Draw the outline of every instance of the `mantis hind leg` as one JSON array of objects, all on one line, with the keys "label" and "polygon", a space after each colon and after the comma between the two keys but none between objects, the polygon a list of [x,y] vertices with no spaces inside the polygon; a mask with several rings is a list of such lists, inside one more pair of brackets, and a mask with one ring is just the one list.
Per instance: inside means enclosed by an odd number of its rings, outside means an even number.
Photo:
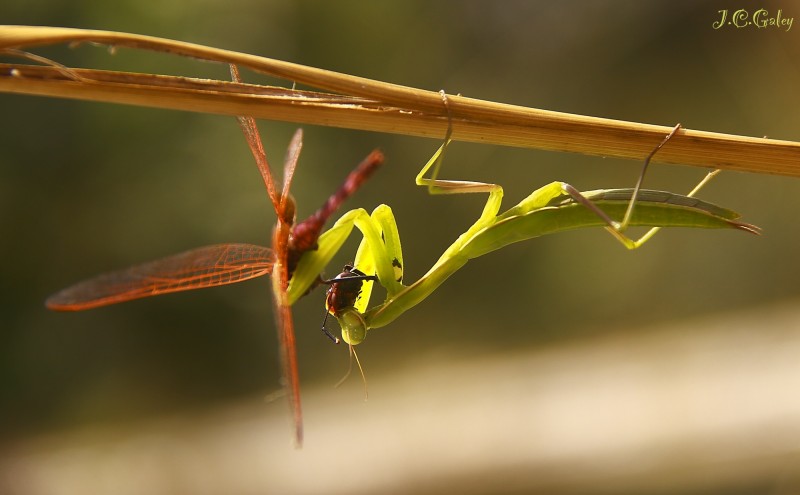
[{"label": "mantis hind leg", "polygon": [[[677,124],[673,129],[653,150],[646,158],[624,216],[621,222],[617,222],[612,219],[601,209],[574,187],[562,182],[562,191],[572,197],[573,200],[583,205],[598,216],[607,224],[606,229],[628,249],[636,249],[641,246],[657,233],[662,227],[654,227],[637,239],[632,239],[624,234],[631,220],[647,168],[652,158],[681,128],[681,124]],[[692,197],[721,170],[715,169],[707,174],[686,196]]]}]

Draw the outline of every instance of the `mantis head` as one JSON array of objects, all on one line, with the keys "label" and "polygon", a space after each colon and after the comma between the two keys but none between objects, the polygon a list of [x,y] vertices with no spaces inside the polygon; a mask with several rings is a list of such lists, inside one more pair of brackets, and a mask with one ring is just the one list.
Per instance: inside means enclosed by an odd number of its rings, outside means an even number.
[{"label": "mantis head", "polygon": [[356,308],[351,307],[345,309],[339,313],[336,317],[341,328],[342,332],[342,338],[348,345],[358,345],[366,338],[367,330],[367,326],[362,314]]}]

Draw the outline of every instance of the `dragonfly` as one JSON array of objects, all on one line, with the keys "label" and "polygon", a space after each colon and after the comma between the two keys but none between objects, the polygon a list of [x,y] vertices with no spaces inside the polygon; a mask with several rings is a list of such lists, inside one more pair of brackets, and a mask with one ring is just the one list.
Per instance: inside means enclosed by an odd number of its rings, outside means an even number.
[{"label": "dragonfly", "polygon": [[[451,142],[453,123],[445,92],[441,92],[449,123],[444,141],[414,179],[431,194],[485,193],[489,196],[478,219],[446,249],[437,262],[418,280],[405,285],[403,256],[397,223],[390,207],[382,203],[370,213],[360,207],[346,212],[327,231],[320,233],[329,215],[383,163],[383,154],[374,150],[348,177],[342,186],[310,219],[294,224],[294,204],[288,192],[301,146],[301,133],[295,134],[285,159],[283,192],[277,193],[253,118],[238,118],[265,182],[277,218],[271,249],[247,244],[225,244],[198,249],[91,279],[58,293],[46,301],[49,308],[59,310],[80,310],[159,294],[227,284],[270,274],[284,374],[295,424],[295,438],[298,445],[302,442],[302,420],[291,306],[317,284],[329,283],[325,310],[339,322],[342,338],[351,348],[363,342],[369,329],[384,327],[421,302],[468,261],[520,241],[572,229],[603,227],[628,249],[638,249],[662,227],[730,228],[758,234],[760,228],[740,221],[736,212],[693,197],[717,172],[711,172],[687,195],[640,188],[650,159],[681,129],[679,124],[647,156],[635,187],[581,192],[565,182],[553,182],[538,189],[511,208],[500,214],[503,192],[501,185],[437,178],[446,151]],[[355,227],[363,236],[353,263],[334,279],[323,281],[320,276]],[[635,241],[624,234],[629,225],[652,228]],[[377,283],[387,293],[380,304],[367,308]]]},{"label": "dragonfly", "polygon": [[[301,129],[297,130],[289,144],[284,162],[282,188],[279,192],[271,171],[254,117],[241,116],[237,119],[258,167],[277,218],[272,235],[272,247],[240,243],[229,243],[206,246],[98,276],[67,288],[49,297],[46,302],[46,308],[61,311],[80,311],[162,294],[231,284],[270,274],[283,377],[293,416],[296,444],[301,447],[303,440],[303,424],[293,319],[286,293],[287,288],[299,261],[305,253],[317,249],[317,242],[327,220],[384,162],[384,154],[375,149],[348,175],[343,183],[314,214],[298,223],[295,217],[296,205],[290,194],[290,188],[303,143]],[[318,274],[316,279],[309,279],[304,289],[306,293],[324,281]],[[241,82],[241,78],[235,66],[230,66],[234,82]]]}]

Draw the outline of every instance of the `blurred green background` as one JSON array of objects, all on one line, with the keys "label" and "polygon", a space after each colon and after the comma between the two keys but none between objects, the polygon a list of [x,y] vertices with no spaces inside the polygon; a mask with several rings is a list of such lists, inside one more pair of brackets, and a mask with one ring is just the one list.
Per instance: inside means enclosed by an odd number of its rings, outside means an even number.
[{"label": "blurred green background", "polygon": [[[0,444],[88,425],[119,425],[145,418],[202,411],[236,401],[256,401],[280,387],[268,280],[156,298],[77,314],[47,313],[42,304],[50,293],[94,274],[219,241],[268,244],[274,217],[240,130],[230,117],[0,94],[0,260]],[[720,9],[760,8],[800,17],[797,2],[593,1],[545,2],[520,1],[290,2],[234,0],[227,2],[52,2],[42,0],[0,4],[0,22],[105,29],[154,35],[236,50],[406,85],[551,110],[742,135],[800,141],[800,29],[712,29]],[[798,301],[800,231],[793,225],[800,202],[799,180],[724,172],[705,191],[702,197],[738,211],[765,230],[760,238],[736,232],[666,231],[638,252],[628,252],[602,230],[574,232],[518,244],[470,263],[427,300],[387,328],[374,331],[359,350],[373,390],[391,370],[431,361],[496,355],[697,316]],[[398,220],[409,281],[422,274],[481,211],[484,197],[429,197],[412,178],[440,143],[432,140],[309,126],[293,189],[301,217],[315,211],[357,162],[376,146],[385,151],[389,162],[345,208],[391,205]],[[547,181],[564,180],[581,189],[633,186],[640,162],[457,143],[448,156],[441,176],[502,184],[508,207]],[[36,49],[38,53],[73,66],[226,78],[226,67],[157,54],[83,46]],[[319,290],[294,306],[303,385],[334,384],[348,366],[346,348],[332,346],[320,333],[324,294]],[[686,192],[704,175],[701,169],[658,165],[648,173],[646,187]],[[262,121],[261,127],[273,166],[280,164],[294,125]],[[359,385],[354,379],[338,394],[341,401],[361,401]],[[352,260],[355,239],[334,264]],[[248,72],[246,81],[264,81]]]}]

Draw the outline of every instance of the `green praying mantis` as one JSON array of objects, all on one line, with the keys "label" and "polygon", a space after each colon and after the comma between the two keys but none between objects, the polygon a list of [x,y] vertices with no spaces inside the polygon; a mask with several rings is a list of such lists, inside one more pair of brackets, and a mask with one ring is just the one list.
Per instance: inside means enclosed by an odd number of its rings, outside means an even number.
[{"label": "green praying mantis", "polygon": [[[719,170],[711,171],[687,196],[640,188],[651,157],[681,128],[679,123],[647,157],[636,185],[633,189],[616,189],[581,192],[565,182],[553,182],[538,189],[515,206],[499,214],[504,190],[497,184],[437,179],[446,149],[451,142],[452,124],[448,128],[444,142],[416,176],[416,185],[426,187],[431,194],[488,193],[488,199],[478,220],[450,246],[424,275],[408,286],[403,283],[403,257],[397,225],[391,208],[382,203],[370,215],[363,209],[355,209],[346,213],[319,238],[318,249],[305,255],[301,260],[290,282],[287,293],[290,305],[306,292],[355,227],[364,235],[352,266],[347,266],[343,276],[332,281],[352,280],[361,285],[360,296],[350,305],[327,308],[338,320],[344,341],[352,346],[363,342],[368,330],[385,326],[424,300],[446,280],[470,260],[517,242],[557,232],[602,225],[627,249],[638,249],[663,227],[733,228],[759,234],[759,227],[738,221],[739,214],[693,197]],[[386,292],[385,301],[368,309],[376,279]],[[628,226],[648,226],[650,230],[635,241],[624,234]],[[623,218],[618,223],[611,218]],[[431,178],[424,177],[431,170]]]}]

